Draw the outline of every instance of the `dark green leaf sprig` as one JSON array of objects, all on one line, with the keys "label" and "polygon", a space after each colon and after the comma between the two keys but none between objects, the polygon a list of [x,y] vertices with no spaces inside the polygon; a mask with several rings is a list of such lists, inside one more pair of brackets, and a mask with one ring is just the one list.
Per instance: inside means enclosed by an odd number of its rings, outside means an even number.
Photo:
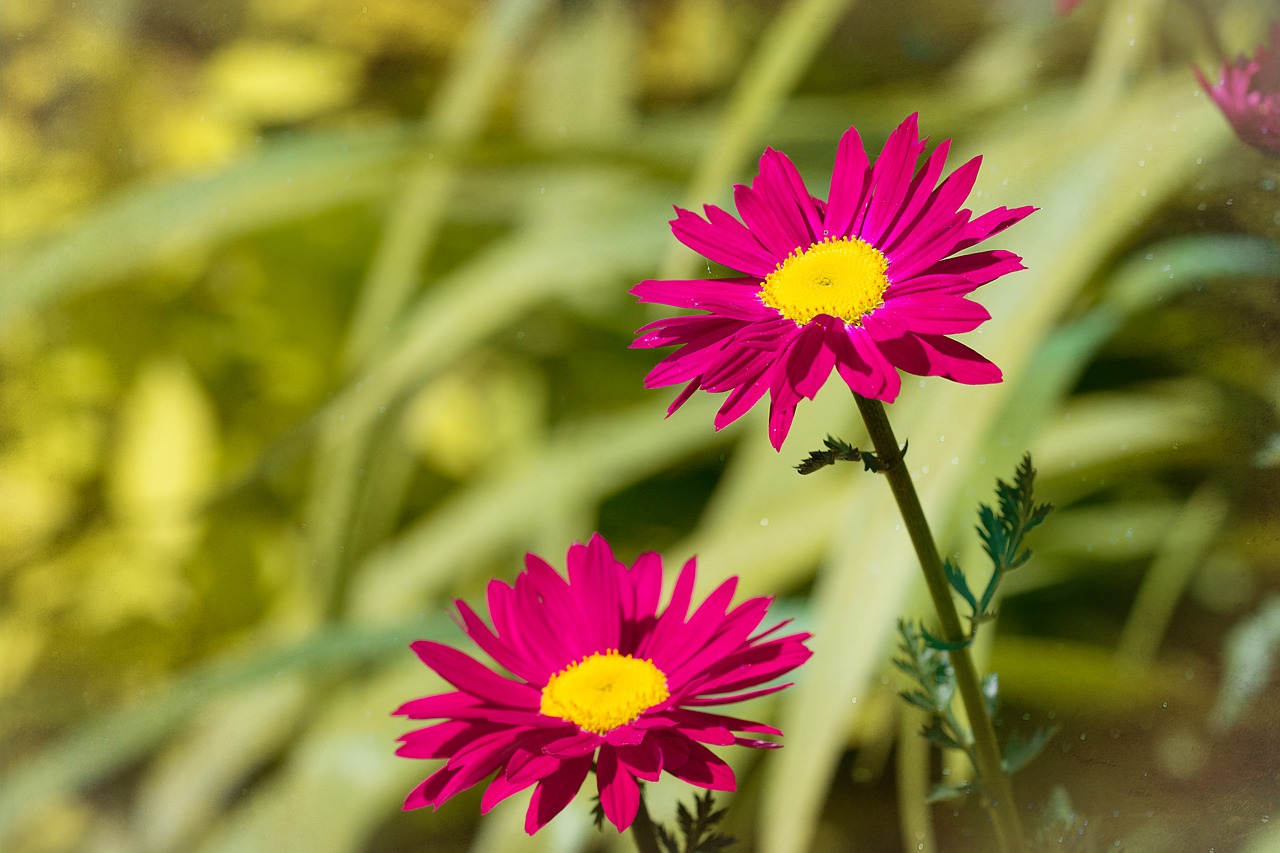
[{"label": "dark green leaf sprig", "polygon": [[972,643],[979,626],[995,618],[997,612],[990,607],[1006,574],[1026,564],[1033,552],[1022,544],[1026,534],[1041,524],[1052,510],[1052,504],[1035,504],[1034,499],[1035,470],[1029,453],[1024,455],[1016,470],[1013,484],[997,479],[998,512],[987,504],[980,504],[978,533],[993,564],[993,571],[980,597],[972,591],[961,568],[950,561],[944,562],[944,572],[950,585],[970,607],[970,631],[962,643],[947,643],[922,630],[927,641],[936,648],[950,650]]},{"label": "dark green leaf sprig", "polygon": [[[899,620],[899,655],[893,659],[893,664],[909,678],[912,687],[899,692],[903,699],[928,714],[928,720],[921,731],[922,736],[942,748],[964,751],[974,767],[978,767],[972,733],[956,716],[952,699],[956,692],[955,676],[949,660],[950,650],[939,648],[915,622]],[[1013,732],[1003,750],[1001,765],[1006,774],[1012,774],[1027,765],[1057,732],[1057,727],[1037,728],[1029,737]],[[1000,704],[998,674],[992,673],[983,680],[982,690],[987,712],[994,720]],[[927,798],[928,802],[938,802],[968,793],[971,787],[938,783]]]},{"label": "dark green leaf sprig", "polygon": [[716,826],[722,821],[726,813],[726,809],[715,809],[712,791],[707,790],[704,794],[695,798],[695,812],[691,813],[683,804],[678,804],[676,821],[679,834],[669,832],[664,825],[655,823],[655,828],[659,841],[667,853],[718,853],[726,849],[737,840],[714,830]]},{"label": "dark green leaf sprig", "polygon": [[[950,561],[944,562],[944,572],[950,585],[970,607],[970,633],[960,642],[946,642],[914,622],[900,621],[900,655],[892,662],[910,679],[912,687],[900,693],[906,701],[930,715],[921,735],[943,748],[963,750],[977,767],[972,735],[951,710],[956,684],[948,653],[972,644],[979,626],[995,618],[996,613],[991,606],[1004,575],[1028,563],[1032,552],[1022,544],[1027,533],[1042,523],[1053,507],[1049,504],[1036,504],[1033,495],[1035,472],[1028,453],[1019,464],[1012,484],[997,479],[997,510],[985,504],[980,505],[978,533],[993,564],[992,574],[980,597],[971,590],[960,567]],[[1028,736],[1013,734],[1004,747],[1001,764],[1005,773],[1013,774],[1036,756],[1053,736],[1057,728],[1041,729]],[[981,683],[988,714],[994,718],[999,705],[999,679],[994,672]],[[967,793],[969,788],[940,783],[929,796],[930,803]]]},{"label": "dark green leaf sprig", "polygon": [[[661,823],[653,822],[654,834],[666,853],[720,853],[736,842],[736,838],[716,832],[715,828],[724,818],[728,809],[715,809],[713,791],[707,790],[701,795],[695,797],[695,809],[692,813],[681,803],[677,804],[677,832],[671,832]],[[593,814],[595,827],[600,830],[604,827],[605,815],[598,796],[593,798],[594,802]]]},{"label": "dark green leaf sprig", "polygon": [[908,446],[904,445],[896,460],[886,464],[875,452],[861,450],[836,437],[828,435],[824,440],[825,450],[811,451],[808,457],[795,467],[801,475],[808,475],[841,461],[862,461],[865,471],[877,473],[885,471],[892,464],[897,464],[905,455]]}]

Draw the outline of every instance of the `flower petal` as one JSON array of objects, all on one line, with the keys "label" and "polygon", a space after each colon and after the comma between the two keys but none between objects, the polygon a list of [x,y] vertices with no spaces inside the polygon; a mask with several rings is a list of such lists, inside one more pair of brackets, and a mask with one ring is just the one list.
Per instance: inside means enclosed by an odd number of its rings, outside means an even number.
[{"label": "flower petal", "polygon": [[806,247],[820,239],[821,224],[810,195],[794,165],[786,155],[768,147],[759,162],[760,172],[751,186],[776,216],[778,223],[797,247]]},{"label": "flower petal", "polygon": [[500,802],[534,784],[536,780],[528,780],[517,783],[507,779],[503,774],[498,774],[487,787],[482,797],[481,804],[481,814],[487,814]]},{"label": "flower petal", "polygon": [[672,232],[681,243],[709,259],[726,267],[763,279],[776,266],[777,260],[760,243],[749,230],[730,215],[713,206],[706,206],[709,222],[691,211],[676,208],[677,218],[670,221]]},{"label": "flower petal", "polygon": [[912,333],[948,335],[971,331],[990,318],[990,314],[984,306],[962,297],[939,294],[900,297],[886,304],[885,308],[891,311],[897,317],[903,319]]},{"label": "flower petal", "polygon": [[467,655],[448,646],[428,640],[420,640],[412,643],[411,647],[425,664],[458,689],[497,704],[520,708],[537,707],[540,700],[538,691],[526,684],[512,681],[500,676]]},{"label": "flower petal", "polygon": [[557,770],[540,781],[535,790],[526,814],[525,829],[528,835],[533,835],[566,807],[580,788],[591,767],[591,758],[587,756],[582,758],[565,760]]},{"label": "flower petal", "polygon": [[882,235],[898,214],[909,189],[911,176],[915,169],[915,165],[926,144],[918,137],[918,114],[912,113],[890,134],[880,155],[875,162],[872,172],[873,193],[867,206],[865,218],[858,233],[867,242],[879,246]]},{"label": "flower petal", "polygon": [[640,791],[638,783],[627,767],[620,764],[614,747],[606,746],[601,748],[596,767],[598,790],[602,809],[607,819],[621,832],[629,828],[637,815],[640,803]]},{"label": "flower petal", "polygon": [[641,303],[652,303],[710,311],[719,316],[750,321],[764,319],[775,316],[776,312],[764,305],[759,298],[761,286],[759,279],[745,278],[732,279],[644,280],[628,291]]},{"label": "flower petal", "polygon": [[851,235],[863,210],[872,186],[870,179],[871,166],[859,133],[854,127],[850,127],[842,136],[839,142],[832,174],[830,191],[825,213],[824,230],[834,239]]},{"label": "flower petal", "polygon": [[998,367],[970,348],[952,339],[939,335],[909,334],[899,340],[881,342],[880,346],[890,360],[901,369],[917,375],[936,375],[964,384],[986,384],[997,383],[1002,380],[1002,373]]},{"label": "flower petal", "polygon": [[702,788],[711,790],[732,791],[736,790],[736,780],[732,769],[721,759],[704,746],[687,738],[678,738],[683,742],[682,748],[688,751],[684,761],[678,763],[673,760],[680,751],[673,743],[675,737],[662,737],[661,744],[663,749],[664,769],[681,780]]},{"label": "flower petal", "polygon": [[803,235],[788,227],[781,218],[781,214],[757,191],[743,185],[735,185],[734,190],[735,203],[743,220],[751,231],[752,235],[763,244],[775,260],[775,265],[789,255],[797,248],[805,247],[809,244]]}]

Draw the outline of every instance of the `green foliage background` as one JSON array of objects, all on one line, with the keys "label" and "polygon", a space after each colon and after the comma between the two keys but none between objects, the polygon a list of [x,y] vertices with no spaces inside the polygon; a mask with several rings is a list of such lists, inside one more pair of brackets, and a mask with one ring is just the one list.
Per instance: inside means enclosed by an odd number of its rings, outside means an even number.
[{"label": "green foliage background", "polygon": [[[1059,820],[1046,839],[1082,850],[1275,849],[1280,810],[1278,691],[1267,670],[1280,642],[1280,405],[1277,163],[1238,143],[1189,70],[1218,67],[1214,41],[1250,53],[1280,8],[1263,0],[1087,0],[1068,18],[1038,0],[877,3],[846,0],[492,0],[12,1],[0,6],[0,846],[15,851],[626,850],[628,841],[594,833],[585,795],[538,837],[525,838],[518,801],[478,821],[478,796],[461,796],[437,813],[400,814],[400,799],[431,768],[392,756],[400,701],[441,689],[406,647],[419,636],[460,643],[447,602],[515,574],[526,549],[559,563],[568,544],[600,529],[626,559],[655,548],[674,566],[696,552],[705,589],[731,573],[815,632],[815,657],[784,696],[749,709],[787,731],[782,752],[733,756],[743,783],[729,817],[745,851],[982,849],[984,815],[970,804],[923,805],[938,772],[962,781],[966,767],[934,767],[888,666],[897,615],[926,612],[911,554],[884,485],[850,464],[800,479],[791,468],[830,431],[858,443],[854,408],[835,382],[801,411],[783,454],[771,451],[759,411],[717,435],[705,394],[664,422],[669,393],[640,387],[656,354],[627,350],[632,330],[654,317],[625,293],[633,281],[706,272],[668,233],[671,204],[727,203],[766,143],[789,152],[822,194],[839,133],[855,123],[874,150],[906,114],[919,110],[924,133],[986,157],[972,206],[1035,204],[1042,210],[999,239],[1030,267],[980,292],[995,318],[970,340],[1005,369],[1005,383],[980,389],[912,379],[890,412],[940,539],[972,572],[982,565],[973,512],[1029,447],[1040,471],[1037,494],[1060,508],[1033,537],[1036,559],[1012,578],[985,661],[1002,675],[1002,735],[1057,723],[1061,734],[1015,784],[1029,823]],[[669,816],[680,788],[658,785],[650,809]]]}]

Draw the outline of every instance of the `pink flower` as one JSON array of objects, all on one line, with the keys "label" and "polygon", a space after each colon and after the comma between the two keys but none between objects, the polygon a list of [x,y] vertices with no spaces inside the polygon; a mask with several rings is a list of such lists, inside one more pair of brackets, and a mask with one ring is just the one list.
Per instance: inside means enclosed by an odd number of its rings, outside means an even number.
[{"label": "pink flower", "polygon": [[1258,47],[1252,60],[1242,55],[1233,63],[1224,63],[1220,71],[1218,85],[1212,85],[1198,67],[1193,69],[1201,85],[1219,107],[1241,140],[1266,154],[1280,157],[1280,21],[1271,23],[1269,45]]},{"label": "pink flower", "polygon": [[482,796],[482,814],[516,792],[536,785],[524,824],[531,835],[562,811],[580,788],[594,763],[600,800],[606,817],[622,832],[635,820],[640,800],[639,780],[656,781],[663,770],[698,787],[716,790],[735,790],[735,777],[730,767],[703,744],[770,748],[778,744],[741,734],[782,734],[774,727],[701,710],[779,691],[789,684],[759,687],[800,665],[810,657],[803,633],[770,638],[784,623],[753,635],[771,603],[769,598],[753,598],[729,610],[737,578],[726,581],[689,615],[696,570],[692,559],[682,568],[667,608],[657,612],[663,577],[661,558],[652,552],[641,555],[630,569],[616,558],[598,533],[586,545],[576,544],[567,552],[568,580],[532,553],[513,587],[494,579],[487,588],[493,631],[464,602],[457,602],[464,630],[479,647],[516,678],[508,678],[450,646],[424,640],[411,644],[422,661],[457,690],[407,702],[394,713],[418,720],[444,720],[403,735],[399,756],[447,761],[408,795],[403,808],[436,807],[495,773]]},{"label": "pink flower", "polygon": [[850,128],[839,141],[827,202],[810,195],[792,162],[784,154],[767,148],[752,186],[735,186],[735,202],[743,222],[716,206],[705,206],[706,218],[679,208],[671,226],[677,239],[709,259],[743,273],[743,277],[715,280],[643,281],[631,291],[640,301],[700,309],[708,313],[660,320],[640,329],[632,347],[680,346],[646,376],[646,387],[686,384],[668,410],[671,414],[696,391],[730,392],[714,421],[717,430],[739,418],[768,392],[770,396],[770,440],[776,450],[783,445],[800,398],[813,398],[834,369],[855,393],[891,403],[900,390],[899,369],[918,375],[939,375],[964,384],[996,383],[1003,377],[999,368],[949,335],[971,331],[990,317],[986,309],[964,297],[982,285],[1023,267],[1019,256],[1001,249],[958,254],[1028,216],[1035,207],[997,208],[977,217],[961,207],[974,185],[981,157],[969,161],[938,183],[951,141],[942,142],[917,172],[914,167],[925,148],[914,113],[892,132],[873,167],[855,128]]}]

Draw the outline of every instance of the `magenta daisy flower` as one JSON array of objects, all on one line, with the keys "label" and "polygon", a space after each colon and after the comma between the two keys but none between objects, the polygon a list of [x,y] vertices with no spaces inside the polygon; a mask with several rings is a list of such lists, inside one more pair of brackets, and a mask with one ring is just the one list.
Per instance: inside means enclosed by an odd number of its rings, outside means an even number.
[{"label": "magenta daisy flower", "polygon": [[616,558],[598,533],[586,545],[576,544],[567,552],[568,580],[532,553],[513,587],[496,579],[487,586],[492,631],[466,603],[456,602],[464,630],[480,648],[515,677],[507,677],[448,645],[422,640],[411,645],[422,661],[457,690],[408,701],[394,713],[414,719],[443,721],[404,734],[399,756],[447,761],[408,795],[403,808],[435,807],[493,775],[482,797],[482,814],[516,792],[535,786],[524,828],[532,835],[566,806],[594,767],[603,813],[621,832],[632,824],[640,804],[639,780],[655,781],[663,771],[696,786],[714,790],[735,790],[734,773],[707,745],[770,748],[778,744],[752,735],[780,735],[775,727],[702,710],[771,693],[790,685],[761,686],[802,664],[812,653],[803,645],[809,634],[774,635],[783,624],[755,634],[771,600],[756,597],[728,610],[738,579],[727,580],[689,614],[696,570],[692,559],[682,568],[666,609],[658,611],[663,575],[660,556],[642,554],[630,569]]},{"label": "magenta daisy flower", "polygon": [[951,141],[942,142],[917,172],[914,168],[925,147],[914,114],[893,131],[873,167],[856,130],[851,127],[839,141],[827,202],[810,195],[792,162],[784,154],[767,148],[752,186],[735,186],[735,203],[743,221],[709,204],[704,217],[679,208],[671,226],[677,239],[709,259],[743,273],[743,277],[714,280],[644,281],[630,291],[641,301],[704,310],[705,314],[662,319],[640,329],[632,347],[680,346],[648,374],[645,387],[686,384],[668,410],[673,413],[697,390],[729,393],[714,422],[717,430],[736,420],[769,392],[771,443],[780,450],[800,398],[813,398],[834,369],[855,393],[890,403],[900,391],[899,369],[918,375],[939,375],[964,384],[995,383],[1003,377],[998,367],[949,335],[971,331],[990,317],[986,309],[964,297],[982,285],[1023,267],[1019,256],[1001,249],[958,254],[1028,216],[1035,207],[997,208],[977,217],[961,206],[974,185],[981,158],[973,158],[939,183]]},{"label": "magenta daisy flower", "polygon": [[1218,85],[1212,85],[1198,67],[1193,69],[1201,85],[1219,107],[1241,140],[1266,154],[1280,157],[1280,21],[1271,23],[1269,44],[1258,47],[1252,60],[1242,55],[1233,63],[1224,63],[1220,71]]}]

